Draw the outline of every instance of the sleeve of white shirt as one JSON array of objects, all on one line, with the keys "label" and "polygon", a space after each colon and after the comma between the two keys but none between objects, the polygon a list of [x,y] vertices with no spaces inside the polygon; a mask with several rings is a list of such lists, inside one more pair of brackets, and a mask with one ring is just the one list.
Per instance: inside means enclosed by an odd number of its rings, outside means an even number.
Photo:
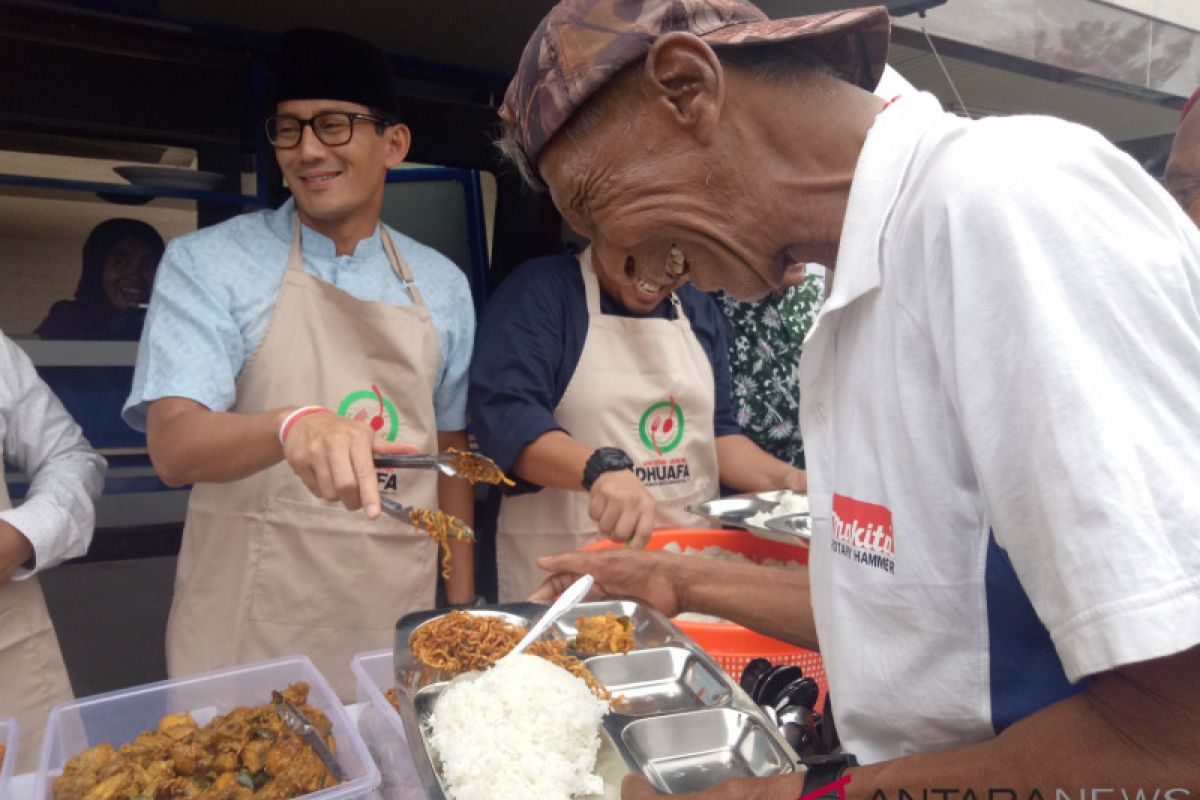
[{"label": "sleeve of white shirt", "polygon": [[156,275],[152,299],[139,348],[131,392],[123,411],[123,418],[133,428],[145,431],[148,403],[161,398],[175,396],[191,399],[214,411],[226,411],[235,400],[237,377],[245,360],[245,343],[229,308],[238,298],[223,296],[223,287],[215,285],[213,277],[222,267],[222,263],[201,263],[219,258],[219,251],[207,250],[208,258],[197,259],[188,237],[181,237],[168,245]]},{"label": "sleeve of white shirt", "polygon": [[70,558],[84,555],[92,538],[95,520],[94,501],[103,488],[106,463],[89,445],[78,426],[55,395],[39,377],[25,353],[6,337],[0,335],[0,413],[4,418],[4,459],[31,477],[26,499],[17,507],[0,513],[0,518],[17,529],[32,543],[35,555],[35,570],[18,569],[12,579],[21,580]]},{"label": "sleeve of white shirt", "polygon": [[999,125],[957,154],[928,191],[943,195],[939,218],[926,220],[926,296],[930,333],[964,432],[995,539],[1007,552],[1025,591],[1048,629],[1071,681],[1123,665],[1177,653],[1200,643],[1200,235],[1170,199],[1137,164],[1085,129],[1047,121],[1023,129]]}]

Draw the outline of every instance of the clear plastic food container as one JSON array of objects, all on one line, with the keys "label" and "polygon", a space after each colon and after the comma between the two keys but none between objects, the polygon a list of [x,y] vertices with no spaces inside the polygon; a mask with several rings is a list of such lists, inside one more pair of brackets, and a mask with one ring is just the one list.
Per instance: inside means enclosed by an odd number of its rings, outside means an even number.
[{"label": "clear plastic food container", "polygon": [[14,773],[18,752],[19,727],[15,719],[8,717],[0,717],[0,743],[5,749],[2,763],[0,763],[0,800],[7,798],[10,782]]},{"label": "clear plastic food container", "polygon": [[415,767],[400,715],[385,698],[384,693],[395,685],[392,650],[384,650],[355,655],[350,666],[356,680],[359,715],[358,720],[359,731],[381,774],[379,793],[384,800],[424,800],[428,796],[424,783]]},{"label": "clear plastic food container", "polygon": [[51,711],[41,748],[33,796],[36,800],[52,800],[52,784],[70,758],[91,747],[107,742],[116,747],[131,741],[141,732],[156,729],[159,719],[168,714],[187,712],[202,726],[239,706],[254,706],[269,703],[272,690],[282,690],[297,680],[310,684],[308,703],[328,715],[337,747],[337,759],[348,777],[345,782],[304,796],[305,800],[345,800],[366,796],[379,784],[380,776],[356,728],[325,679],[306,656],[293,656],[135,687],[60,704]]}]

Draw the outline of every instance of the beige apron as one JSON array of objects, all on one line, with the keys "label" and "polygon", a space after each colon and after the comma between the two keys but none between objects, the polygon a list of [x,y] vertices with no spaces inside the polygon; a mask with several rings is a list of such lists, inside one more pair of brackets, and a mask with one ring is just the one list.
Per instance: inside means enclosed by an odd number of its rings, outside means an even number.
[{"label": "beige apron", "polygon": [[[391,647],[394,623],[404,613],[434,607],[438,548],[426,534],[385,515],[374,521],[311,495],[285,461],[255,475],[227,484],[198,484],[191,493],[166,640],[169,673],[177,676],[297,653],[309,656],[345,702],[356,696],[349,663],[355,653]],[[266,335],[237,382],[234,412],[253,413],[288,405],[318,404],[372,425],[382,437],[433,452],[437,445],[433,397],[441,360],[436,330],[405,263],[381,224],[380,233],[388,260],[413,299],[408,307],[361,300],[303,271],[298,220],[287,269]],[[437,508],[437,473],[406,470],[380,473],[381,488],[411,506]]]},{"label": "beige apron", "polygon": [[[20,739],[15,772],[27,772],[36,768],[38,750],[49,712],[54,705],[72,699],[73,695],[65,665],[37,576],[33,576],[21,581],[8,581],[0,586],[0,716],[14,716],[20,728]],[[0,478],[0,510],[8,510],[11,505],[5,482]],[[0,463],[4,453],[0,447]]]},{"label": "beige apron", "polygon": [[[704,519],[683,510],[687,504],[717,497],[719,482],[714,430],[714,378],[710,362],[677,298],[673,294],[674,319],[618,317],[601,313],[599,283],[592,266],[590,247],[580,258],[589,318],[584,350],[553,418],[576,440],[591,447],[616,446],[629,454],[651,495],[658,501],[657,527],[707,527]],[[590,496],[585,492],[548,487],[536,493],[503,498],[498,523],[497,553],[500,602],[526,599],[548,576],[533,563],[537,557],[579,549],[602,538],[588,512]]]}]

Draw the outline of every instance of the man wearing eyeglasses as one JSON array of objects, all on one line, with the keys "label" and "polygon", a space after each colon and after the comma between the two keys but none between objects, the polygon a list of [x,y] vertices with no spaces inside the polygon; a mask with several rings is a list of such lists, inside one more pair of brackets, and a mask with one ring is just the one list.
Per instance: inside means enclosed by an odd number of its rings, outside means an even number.
[{"label": "man wearing eyeglasses", "polygon": [[[193,483],[167,636],[168,670],[179,675],[298,652],[311,656],[345,700],[353,694],[348,664],[353,653],[390,646],[395,618],[435,604],[437,545],[407,523],[381,515],[381,491],[411,506],[442,509],[471,523],[469,486],[412,469],[402,474],[375,470],[375,454],[465,447],[465,379],[473,338],[473,307],[465,276],[451,261],[380,223],[387,170],[403,162],[411,136],[398,117],[392,73],[386,55],[364,41],[328,31],[296,30],[283,35],[276,109],[264,128],[293,197],[278,210],[242,216],[170,242],[158,275],[124,418],[147,432],[150,455],[162,480],[175,487]],[[468,603],[474,596],[470,542],[452,542],[448,602]]]}]

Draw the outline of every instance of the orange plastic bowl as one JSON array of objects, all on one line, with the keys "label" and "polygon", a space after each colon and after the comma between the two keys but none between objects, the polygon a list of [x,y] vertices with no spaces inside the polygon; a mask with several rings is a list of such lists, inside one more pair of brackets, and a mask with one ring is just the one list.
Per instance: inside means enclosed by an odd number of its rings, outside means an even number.
[{"label": "orange plastic bowl", "polygon": [[[822,708],[827,687],[825,673],[819,653],[809,650],[757,633],[735,623],[694,621],[675,619],[674,623],[706,652],[736,681],[748,663],[755,658],[763,657],[776,664],[793,664],[801,667],[805,675],[810,676],[820,685],[821,692],[816,709]],[[712,545],[742,555],[757,563],[769,560],[807,564],[808,551],[806,547],[756,537],[744,531],[705,529],[667,529],[654,532],[646,549],[660,550],[673,541],[682,548],[702,549]],[[623,546],[609,540],[585,546],[584,550],[600,550]]]}]

